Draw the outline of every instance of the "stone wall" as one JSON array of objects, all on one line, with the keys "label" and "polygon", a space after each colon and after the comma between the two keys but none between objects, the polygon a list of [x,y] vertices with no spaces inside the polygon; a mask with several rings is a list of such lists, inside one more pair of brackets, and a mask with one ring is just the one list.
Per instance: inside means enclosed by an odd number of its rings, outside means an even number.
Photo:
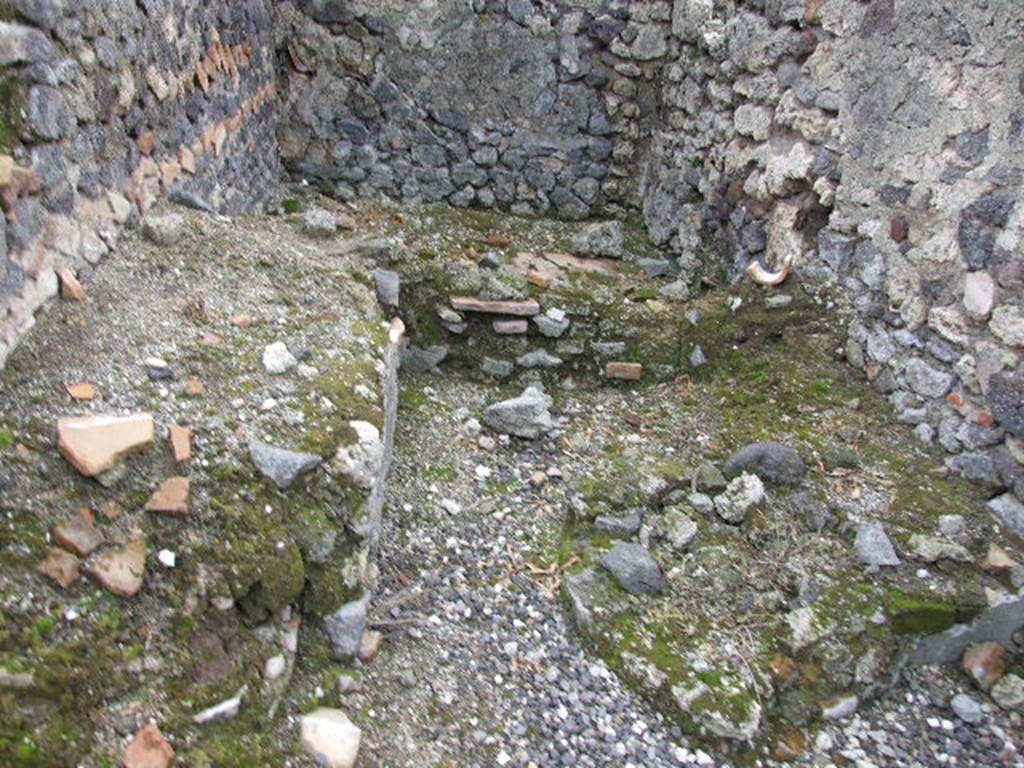
[{"label": "stone wall", "polygon": [[282,80],[287,107],[279,134],[283,161],[293,173],[326,183],[324,187],[341,196],[383,194],[409,201],[445,201],[458,206],[499,207],[519,212],[582,218],[605,206],[635,205],[641,165],[657,114],[659,64],[669,51],[671,6],[668,2],[629,3],[622,0],[575,0],[571,2],[483,0],[430,3],[305,0],[278,5],[278,41],[284,51]]},{"label": "stone wall", "polygon": [[[718,239],[734,277],[755,258],[774,266],[792,257],[799,278],[830,281],[852,319],[845,356],[890,396],[900,421],[913,425],[920,438],[951,452],[950,468],[999,490],[1010,486],[1023,495],[1024,380],[1020,358],[1024,340],[1024,208],[1019,202],[1024,164],[1024,6],[979,0],[953,5],[911,0],[769,0],[746,3],[679,0],[674,5],[673,33],[682,43],[679,59],[668,64],[662,101],[664,122],[655,139],[643,204],[651,234],[676,246],[684,256],[702,236]],[[679,178],[695,178],[700,200],[681,201]]]},{"label": "stone wall", "polygon": [[35,310],[58,291],[59,270],[88,271],[116,242],[118,226],[148,209],[157,196],[173,192],[226,213],[259,209],[278,181],[279,163],[273,150],[277,111],[270,0],[236,3],[225,0],[155,0],[64,3],[56,0],[16,0],[0,4],[0,202],[5,217],[0,221],[0,367],[19,338],[31,327]]}]

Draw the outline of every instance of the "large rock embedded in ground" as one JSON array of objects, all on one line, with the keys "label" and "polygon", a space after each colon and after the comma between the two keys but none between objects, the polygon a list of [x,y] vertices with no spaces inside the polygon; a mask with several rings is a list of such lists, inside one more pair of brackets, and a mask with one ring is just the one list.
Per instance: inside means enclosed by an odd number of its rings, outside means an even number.
[{"label": "large rock embedded in ground", "polygon": [[304,748],[314,759],[318,765],[328,768],[354,768],[358,756],[361,739],[361,731],[351,721],[345,713],[337,709],[319,708],[302,717],[300,723],[301,742]]},{"label": "large rock embedded in ground", "polygon": [[492,404],[486,408],[483,414],[483,422],[495,431],[533,440],[547,432],[554,426],[549,409],[554,401],[549,395],[533,387],[529,387],[518,397]]},{"label": "large rock embedded in ground", "polygon": [[660,568],[645,546],[634,543],[618,542],[607,552],[601,556],[600,563],[611,572],[621,587],[632,594],[639,595],[656,594],[662,590],[664,581]]},{"label": "large rock embedded in ground", "polygon": [[806,467],[799,454],[790,446],[777,442],[752,443],[737,451],[726,463],[723,470],[727,477],[734,477],[744,472],[756,475],[766,482],[784,484],[800,484],[806,473]]}]

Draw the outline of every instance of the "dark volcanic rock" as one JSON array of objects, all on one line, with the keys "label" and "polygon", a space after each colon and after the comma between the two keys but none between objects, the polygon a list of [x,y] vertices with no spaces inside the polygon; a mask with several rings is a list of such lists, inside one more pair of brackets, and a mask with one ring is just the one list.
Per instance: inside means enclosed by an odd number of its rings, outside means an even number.
[{"label": "dark volcanic rock", "polygon": [[785,444],[776,442],[766,442],[747,445],[731,457],[725,465],[724,472],[727,477],[734,477],[744,472],[748,472],[756,475],[763,480],[772,483],[797,485],[801,483],[806,472],[805,464],[797,452],[791,447]]}]

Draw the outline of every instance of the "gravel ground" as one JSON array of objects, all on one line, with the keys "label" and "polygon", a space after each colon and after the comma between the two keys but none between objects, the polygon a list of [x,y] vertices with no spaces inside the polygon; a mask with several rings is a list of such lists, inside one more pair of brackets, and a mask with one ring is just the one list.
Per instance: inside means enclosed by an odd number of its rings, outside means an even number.
[{"label": "gravel ground", "polygon": [[[406,409],[402,414],[383,545],[382,588],[376,604],[377,626],[389,635],[380,657],[365,669],[365,686],[342,705],[365,714],[363,759],[368,766],[640,766],[737,765],[723,746],[696,745],[620,682],[602,662],[586,654],[562,612],[552,549],[572,493],[573,473],[559,451],[565,436],[556,433],[537,443],[498,440],[491,451],[486,430],[480,438],[472,415],[508,391],[434,377],[406,382]],[[906,766],[1024,766],[1012,745],[1020,739],[1021,717],[1002,712],[951,668],[910,672],[889,695],[821,733],[800,762],[807,765]],[[949,698],[961,690],[983,704],[984,719],[974,727],[957,719],[948,706]],[[601,393],[609,418],[619,418],[631,401],[627,392]],[[552,476],[538,489],[529,480],[539,471]],[[564,433],[572,433],[572,417],[563,422]]]},{"label": "gravel ground", "polygon": [[446,382],[429,396],[437,400],[420,409],[435,414],[428,420],[407,415],[396,452],[383,551],[385,589],[375,606],[383,627],[392,627],[392,641],[367,673],[368,692],[351,696],[352,704],[371,713],[364,723],[364,761],[380,766],[603,765],[668,766],[698,762],[677,731],[637,700],[601,662],[587,656],[572,635],[557,599],[555,577],[531,573],[549,568],[539,552],[561,525],[559,481],[552,479],[538,494],[527,481],[534,472],[558,466],[554,444],[501,443],[491,452],[479,447],[458,408],[481,408],[492,393],[468,384]]}]

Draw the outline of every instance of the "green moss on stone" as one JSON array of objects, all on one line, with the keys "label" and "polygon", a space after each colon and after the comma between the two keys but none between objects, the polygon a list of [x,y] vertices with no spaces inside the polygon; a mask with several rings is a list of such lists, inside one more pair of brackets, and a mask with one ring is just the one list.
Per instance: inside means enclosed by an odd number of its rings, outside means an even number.
[{"label": "green moss on stone", "polygon": [[956,624],[958,612],[956,604],[929,596],[914,595],[894,590],[888,596],[886,608],[892,630],[898,634],[932,634],[943,631]]},{"label": "green moss on stone", "polygon": [[24,87],[10,68],[0,68],[0,152],[9,153],[20,143],[19,134],[24,121],[24,112],[26,104]]}]

